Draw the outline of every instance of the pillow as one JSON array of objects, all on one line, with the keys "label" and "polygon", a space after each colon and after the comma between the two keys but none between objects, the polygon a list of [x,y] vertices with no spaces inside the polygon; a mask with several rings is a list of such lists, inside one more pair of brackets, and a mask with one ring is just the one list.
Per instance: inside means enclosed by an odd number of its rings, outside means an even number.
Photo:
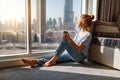
[{"label": "pillow", "polygon": [[95,26],[94,32],[94,36],[99,37],[107,37],[116,38],[120,38],[120,35],[119,30],[115,22],[105,22],[97,21],[96,23],[95,21],[95,25],[94,28]]},{"label": "pillow", "polygon": [[97,25],[95,28],[96,33],[97,32],[101,32],[112,33],[119,33],[119,31],[117,27],[118,26],[109,26],[101,25]]}]

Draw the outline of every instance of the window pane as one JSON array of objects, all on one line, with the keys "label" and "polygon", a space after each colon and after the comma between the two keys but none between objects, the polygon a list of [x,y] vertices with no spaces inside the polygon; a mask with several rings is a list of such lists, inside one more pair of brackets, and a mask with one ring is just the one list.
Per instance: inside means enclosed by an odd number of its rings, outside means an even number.
[{"label": "window pane", "polygon": [[[46,6],[44,5],[41,6],[46,10],[42,16],[42,17],[45,16],[44,19],[45,17],[45,26],[41,26],[41,40],[38,39],[40,39],[38,35],[34,34],[33,42],[35,45],[33,50],[38,50],[42,51],[51,50],[57,49],[56,48],[60,42],[62,38],[63,32],[65,30],[67,30],[70,34],[72,38],[73,38],[76,32],[77,28],[76,29],[76,24],[78,19],[81,14],[81,9],[82,3],[81,5],[82,1],[81,3],[82,0],[46,0]],[[38,31],[36,30],[40,28],[34,28],[34,33]],[[33,22],[35,22],[34,19]],[[43,11],[45,10],[40,10]],[[39,42],[40,41],[42,42]]]},{"label": "window pane", "polygon": [[26,52],[26,33],[25,18],[25,0],[0,0],[0,55],[5,54],[21,53]]}]

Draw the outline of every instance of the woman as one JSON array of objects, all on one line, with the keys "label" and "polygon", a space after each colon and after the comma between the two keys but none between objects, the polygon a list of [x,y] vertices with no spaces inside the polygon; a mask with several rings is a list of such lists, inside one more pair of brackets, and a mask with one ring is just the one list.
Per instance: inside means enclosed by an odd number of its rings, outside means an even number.
[{"label": "woman", "polygon": [[[80,16],[80,19],[78,23],[79,33],[78,31],[74,38],[73,40],[69,35],[69,33],[64,34],[63,37],[63,38],[56,51],[54,55],[51,57],[42,58],[38,60],[36,59],[22,59],[22,61],[26,64],[30,65],[31,66],[35,66],[37,63],[37,65],[41,65],[46,67],[55,65],[57,61],[58,62],[62,62],[75,61],[79,63],[82,63],[87,57],[88,51],[90,44],[92,36],[90,32],[90,29],[92,21],[94,18],[94,16],[92,15],[84,14]],[[63,55],[63,53],[66,49],[68,53],[64,53]]]}]

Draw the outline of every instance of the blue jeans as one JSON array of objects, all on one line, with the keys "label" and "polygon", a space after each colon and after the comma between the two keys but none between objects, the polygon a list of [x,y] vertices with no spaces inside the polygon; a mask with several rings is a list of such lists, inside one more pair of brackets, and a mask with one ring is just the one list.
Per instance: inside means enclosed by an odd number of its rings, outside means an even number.
[{"label": "blue jeans", "polygon": [[[55,54],[58,58],[56,62],[58,63],[60,62],[64,62],[75,61],[80,63],[83,62],[86,58],[86,57],[83,53],[76,50],[72,44],[68,41],[63,39],[61,42],[54,55],[52,56],[42,58],[38,60],[36,61],[38,61],[38,65],[44,64],[46,62],[52,58],[50,57],[53,57]],[[68,53],[63,52],[65,51],[66,49]]]}]

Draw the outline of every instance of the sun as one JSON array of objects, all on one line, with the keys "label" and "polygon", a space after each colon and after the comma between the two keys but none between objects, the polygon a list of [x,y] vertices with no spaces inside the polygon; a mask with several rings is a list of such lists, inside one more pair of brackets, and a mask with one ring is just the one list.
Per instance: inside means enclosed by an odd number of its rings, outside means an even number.
[{"label": "sun", "polygon": [[[14,20],[15,18],[18,22],[19,21],[24,17],[25,17],[25,6],[24,1],[26,0],[0,0],[0,21]],[[20,4],[19,1],[23,1],[23,3],[21,2]]]}]

